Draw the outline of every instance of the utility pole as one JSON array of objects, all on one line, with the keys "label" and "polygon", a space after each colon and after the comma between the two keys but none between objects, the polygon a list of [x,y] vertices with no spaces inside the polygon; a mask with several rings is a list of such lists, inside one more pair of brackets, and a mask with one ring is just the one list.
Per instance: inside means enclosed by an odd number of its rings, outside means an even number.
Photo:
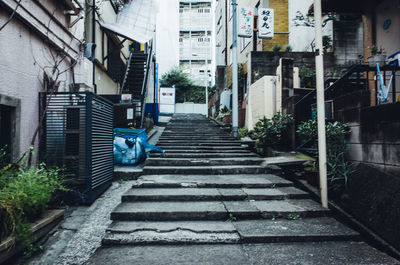
[{"label": "utility pole", "polygon": [[327,156],[326,143],[325,120],[325,110],[324,87],[324,74],[323,55],[322,32],[322,13],[321,0],[314,0],[314,8],[315,30],[316,38],[315,36],[316,50],[316,80],[317,86],[316,90],[317,94],[317,110],[318,132],[318,143],[319,165],[320,184],[321,200],[323,207],[328,208],[327,173]]},{"label": "utility pole", "polygon": [[[208,54],[206,54],[205,64],[206,82],[205,90],[206,104],[206,115],[207,119],[209,117],[208,112],[208,85],[209,81],[208,68]],[[207,43],[208,39],[208,33],[206,28],[205,33],[205,40]],[[210,38],[209,46],[211,46],[211,40]],[[211,47],[208,48],[210,48],[209,52],[211,49]]]},{"label": "utility pole", "polygon": [[237,53],[237,5],[236,0],[232,0],[233,12],[233,29],[232,58],[232,125],[233,137],[236,138],[238,137],[238,76]]}]

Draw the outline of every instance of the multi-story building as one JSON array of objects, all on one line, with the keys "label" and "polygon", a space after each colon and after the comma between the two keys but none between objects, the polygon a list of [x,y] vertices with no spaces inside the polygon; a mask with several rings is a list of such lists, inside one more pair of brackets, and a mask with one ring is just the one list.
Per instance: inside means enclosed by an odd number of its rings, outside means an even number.
[{"label": "multi-story building", "polygon": [[188,73],[194,82],[198,85],[205,86],[206,84],[210,86],[214,83],[214,73],[211,71],[213,62],[213,44],[212,40],[213,26],[212,1],[209,0],[200,2],[198,1],[186,0],[188,1],[181,1],[179,9],[180,20],[179,25],[179,47],[180,45],[179,60],[180,66],[184,72]]}]

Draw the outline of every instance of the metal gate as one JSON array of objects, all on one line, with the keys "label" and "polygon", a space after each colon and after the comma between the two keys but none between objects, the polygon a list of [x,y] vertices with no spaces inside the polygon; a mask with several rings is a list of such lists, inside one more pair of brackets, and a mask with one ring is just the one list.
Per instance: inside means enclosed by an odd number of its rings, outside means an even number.
[{"label": "metal gate", "polygon": [[110,184],[113,178],[113,105],[110,101],[89,92],[72,93],[68,92],[63,93],[40,93],[40,118],[45,113],[40,134],[39,159],[47,165],[51,167],[56,166],[65,169],[70,177],[67,177],[67,185],[70,190],[67,200],[71,202],[86,203],[92,203]]}]

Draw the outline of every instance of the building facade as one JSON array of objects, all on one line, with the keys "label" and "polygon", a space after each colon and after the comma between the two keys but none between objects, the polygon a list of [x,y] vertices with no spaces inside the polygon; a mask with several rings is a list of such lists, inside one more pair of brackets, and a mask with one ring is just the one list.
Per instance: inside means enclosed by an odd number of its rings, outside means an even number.
[{"label": "building facade", "polygon": [[206,85],[211,86],[214,82],[214,73],[211,71],[213,63],[213,24],[212,1],[205,1],[201,2],[195,1],[181,1],[179,5],[179,63],[184,72],[188,73],[196,85],[204,86]]}]

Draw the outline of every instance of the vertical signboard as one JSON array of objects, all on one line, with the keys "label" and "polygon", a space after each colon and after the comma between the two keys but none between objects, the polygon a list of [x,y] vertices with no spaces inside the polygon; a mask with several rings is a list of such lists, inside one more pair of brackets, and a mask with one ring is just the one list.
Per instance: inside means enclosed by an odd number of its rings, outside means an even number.
[{"label": "vertical signboard", "polygon": [[160,113],[175,113],[175,88],[171,87],[160,87]]},{"label": "vertical signboard", "polygon": [[253,16],[253,12],[252,8],[244,7],[239,7],[238,10],[238,21],[239,25],[238,30],[238,36],[246,38],[251,38],[253,34],[253,22],[254,24]]},{"label": "vertical signboard", "polygon": [[258,11],[258,37],[261,38],[273,38],[274,36],[274,11],[273,9],[265,8],[260,8]]}]

